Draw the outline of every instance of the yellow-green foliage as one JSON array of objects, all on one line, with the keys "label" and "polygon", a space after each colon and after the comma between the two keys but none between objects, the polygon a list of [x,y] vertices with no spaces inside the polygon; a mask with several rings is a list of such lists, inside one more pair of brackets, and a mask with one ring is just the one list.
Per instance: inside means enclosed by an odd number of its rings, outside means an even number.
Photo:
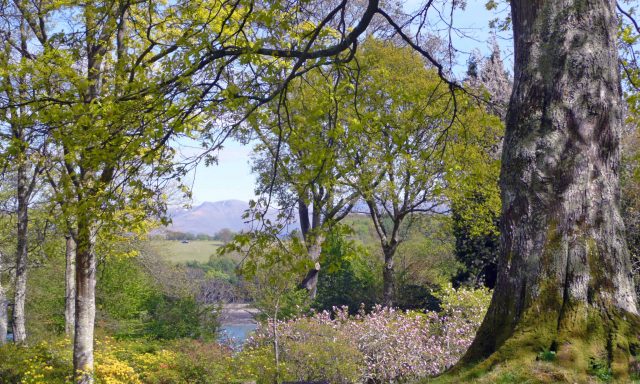
[{"label": "yellow-green foliage", "polygon": [[286,372],[285,364],[281,362],[278,370],[276,370],[273,346],[262,346],[254,348],[247,348],[237,355],[234,361],[235,365],[233,369],[228,370],[225,377],[230,383],[237,382],[239,383],[245,381],[255,380],[260,384],[268,384],[274,382],[277,372]]},{"label": "yellow-green foliage", "polygon": [[[173,383],[177,384],[198,383],[226,383],[223,372],[231,371],[232,363],[230,350],[215,344],[205,344],[189,340],[163,344],[144,341],[118,341],[108,338],[96,341],[95,364],[96,383],[111,384]],[[54,342],[44,342],[31,347],[21,347],[10,344],[0,348],[0,383],[31,383],[35,384],[68,383],[72,372],[71,345],[67,339]]]},{"label": "yellow-green foliage", "polygon": [[[197,383],[218,384],[241,383],[256,381],[260,384],[272,384],[276,376],[275,360],[272,346],[248,348],[235,354],[230,349],[215,343],[208,343],[191,340],[180,340],[164,343],[143,340],[123,341],[107,337],[96,341],[95,362],[95,379],[97,384],[190,384]],[[72,353],[70,340],[62,339],[26,347],[10,344],[0,347],[0,383],[51,384],[61,384],[70,382],[72,373]],[[284,380],[356,377],[359,373],[356,364],[359,355],[353,348],[340,339],[328,339],[318,332],[317,339],[291,344],[287,350],[290,355],[286,363],[280,363],[279,377]]]},{"label": "yellow-green foliage", "polygon": [[467,289],[466,288],[454,289],[450,283],[439,292],[436,292],[436,296],[441,300],[441,307],[443,312],[447,314],[451,314],[455,312],[461,313],[467,319],[480,323],[484,317],[486,308],[488,308],[493,293],[487,288]]},{"label": "yellow-green foliage", "polygon": [[60,384],[68,382],[70,378],[72,365],[70,345],[69,340],[61,340],[51,343],[42,342],[27,348],[10,344],[0,347],[0,383],[23,383],[36,384],[34,383]]},{"label": "yellow-green foliage", "polygon": [[281,340],[279,365],[277,371],[275,363],[274,350],[272,343],[248,346],[231,360],[230,370],[226,372],[226,378],[230,383],[234,380],[254,380],[259,384],[271,384],[278,378],[285,381],[310,381],[325,380],[333,384],[352,383],[358,383],[362,375],[363,354],[353,345],[348,342],[338,331],[327,325],[320,325],[316,322],[301,319],[295,323],[297,338],[288,338]]},{"label": "yellow-green foliage", "polygon": [[306,337],[294,338],[287,340],[285,351],[283,358],[286,362],[286,374],[293,380],[304,380],[308,381],[319,380],[326,380],[334,384],[345,383],[356,383],[361,376],[361,367],[364,362],[364,355],[358,350],[356,346],[346,342],[344,337],[335,329],[328,325],[315,322],[301,320],[296,323],[297,333]]}]

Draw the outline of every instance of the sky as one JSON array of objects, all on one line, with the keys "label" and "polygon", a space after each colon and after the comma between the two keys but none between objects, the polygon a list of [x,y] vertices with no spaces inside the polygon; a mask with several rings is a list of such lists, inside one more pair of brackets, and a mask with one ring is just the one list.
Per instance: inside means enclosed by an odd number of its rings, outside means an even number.
[{"label": "sky", "polygon": [[[249,158],[251,148],[234,141],[226,141],[224,148],[219,152],[218,164],[207,166],[203,164],[198,165],[185,181],[192,185],[193,201],[194,206],[206,201],[215,201],[236,199],[246,201],[255,198],[254,191],[254,184],[255,178],[251,173]],[[454,17],[454,26],[464,31],[464,36],[454,33],[452,40],[454,47],[460,51],[458,61],[459,65],[453,69],[457,76],[466,68],[466,59],[473,50],[478,49],[484,56],[490,52],[490,36],[489,21],[499,16],[504,16],[505,12],[504,6],[496,13],[492,11],[487,11],[485,7],[486,0],[467,0],[467,5],[464,11],[458,10]],[[506,67],[511,65],[511,43],[508,33],[498,37],[498,42],[501,47]],[[405,4],[405,10],[414,9],[423,2],[416,0],[408,0]]]}]

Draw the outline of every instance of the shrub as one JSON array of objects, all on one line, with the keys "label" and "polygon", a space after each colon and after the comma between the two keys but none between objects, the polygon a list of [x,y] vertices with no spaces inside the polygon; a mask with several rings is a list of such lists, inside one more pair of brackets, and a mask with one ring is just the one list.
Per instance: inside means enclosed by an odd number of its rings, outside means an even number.
[{"label": "shrub", "polygon": [[232,359],[232,349],[215,343],[205,342],[197,340],[186,339],[177,340],[166,345],[166,353],[172,353],[171,359],[159,359],[157,354],[150,356],[155,363],[154,369],[142,368],[144,372],[143,381],[150,384],[179,383],[228,383],[227,377],[234,378],[234,376],[229,376],[229,372],[234,373],[234,365]]},{"label": "shrub", "polygon": [[[243,350],[234,354],[233,349],[214,343],[188,339],[171,340],[123,339],[102,338],[96,341],[95,364],[96,384],[225,384],[255,381],[259,384],[271,384],[277,378],[283,381],[304,380],[308,381],[323,380],[338,384],[355,383],[398,383],[438,374],[455,364],[471,342],[489,301],[489,292],[485,290],[457,290],[447,287],[438,294],[442,304],[442,312],[402,311],[378,306],[368,313],[361,311],[352,316],[346,307],[336,308],[331,312],[325,311],[309,316],[262,324]],[[70,383],[72,370],[71,345],[67,339],[23,347],[10,344],[0,347],[0,383]],[[603,381],[611,374],[602,363],[595,361],[590,369]],[[276,370],[274,347],[274,327],[277,332],[279,342],[280,362]]]},{"label": "shrub", "polygon": [[[229,348],[213,343],[205,343],[188,339],[166,343],[161,343],[145,340],[116,340],[109,337],[96,341],[95,360],[95,384],[224,384],[232,382],[237,378],[234,362]],[[22,347],[11,344],[0,347],[0,383],[46,383],[61,384],[71,382],[72,371],[71,344],[67,339],[54,342],[45,342],[29,347]]]},{"label": "shrub", "polygon": [[[229,370],[225,377],[228,383],[244,383],[248,381],[256,381],[257,384],[270,384],[274,382],[279,372],[287,372],[284,363],[281,363],[276,371],[274,352],[272,345],[254,345],[244,349],[237,355],[233,358],[233,371]],[[288,379],[281,374],[279,379]]]},{"label": "shrub", "polygon": [[43,383],[62,384],[70,381],[72,363],[70,350],[65,352],[64,347],[69,344],[65,341],[61,341],[54,344],[42,342],[28,348],[11,344],[0,346],[0,383]]},{"label": "shrub", "polygon": [[214,306],[200,304],[192,297],[182,297],[174,298],[163,295],[159,295],[149,302],[149,312],[150,318],[146,326],[146,331],[148,335],[155,338],[162,339],[195,338],[207,340],[211,340],[215,337],[218,326],[217,317],[217,312]]},{"label": "shrub", "polygon": [[311,318],[302,318],[292,324],[286,335],[282,339],[282,358],[285,363],[287,375],[293,379],[301,381],[311,381],[326,380],[334,384],[355,383],[361,376],[361,371],[364,361],[364,357],[357,347],[351,343],[342,330],[326,323],[318,323]]},{"label": "shrub", "polygon": [[364,304],[368,309],[373,306],[381,290],[381,282],[378,275],[382,267],[379,263],[372,267],[366,263],[374,258],[369,257],[367,249],[352,240],[348,240],[342,233],[335,230],[327,238],[323,245],[321,259],[322,271],[319,275],[317,289],[317,295],[312,306],[318,311],[329,310],[335,306],[344,305],[356,312],[360,304]]},{"label": "shrub", "polygon": [[[288,373],[298,380],[315,380],[322,379],[337,383],[367,382],[382,383],[405,381],[439,374],[456,363],[471,343],[486,311],[490,297],[489,290],[454,289],[448,286],[439,295],[442,307],[441,313],[429,312],[404,311],[376,306],[369,314],[363,311],[352,317],[346,307],[334,308],[333,312],[324,311],[307,318],[302,317],[276,323],[282,361]],[[273,345],[274,335],[273,322],[261,325],[249,342],[250,349]]]}]

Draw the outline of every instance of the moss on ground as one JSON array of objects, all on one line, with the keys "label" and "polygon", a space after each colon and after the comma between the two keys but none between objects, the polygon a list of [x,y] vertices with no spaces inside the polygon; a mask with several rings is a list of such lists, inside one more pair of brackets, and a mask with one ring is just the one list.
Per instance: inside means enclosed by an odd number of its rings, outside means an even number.
[{"label": "moss on ground", "polygon": [[574,303],[565,305],[563,316],[560,323],[552,316],[545,316],[544,312],[526,313],[520,325],[500,348],[488,358],[476,363],[460,364],[449,372],[439,377],[425,380],[424,383],[444,384],[453,383],[531,383],[640,383],[640,346],[638,335],[640,324],[637,316],[620,313],[616,311],[602,312]]},{"label": "moss on ground", "polygon": [[573,383],[586,384],[613,383],[627,383],[640,384],[640,379],[632,378],[621,380],[613,379],[610,368],[605,364],[599,364],[595,362],[587,372],[580,371],[562,366],[555,362],[532,360],[515,359],[491,366],[480,365],[467,369],[459,369],[442,375],[436,378],[426,379],[420,383],[431,384],[449,384],[466,383],[489,384],[534,384]]}]

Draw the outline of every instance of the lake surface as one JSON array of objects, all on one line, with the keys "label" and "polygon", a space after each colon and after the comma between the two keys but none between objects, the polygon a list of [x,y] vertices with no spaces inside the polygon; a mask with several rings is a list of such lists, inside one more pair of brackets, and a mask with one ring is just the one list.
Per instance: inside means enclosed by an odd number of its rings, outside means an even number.
[{"label": "lake surface", "polygon": [[254,318],[258,311],[249,304],[227,304],[223,306],[220,316],[221,330],[219,340],[226,342],[239,349],[246,341],[253,331],[257,330],[257,324]]},{"label": "lake surface", "polygon": [[230,342],[234,347],[239,347],[243,345],[250,336],[252,332],[256,330],[258,324],[224,324],[221,326],[221,330],[219,338],[222,341]]}]

